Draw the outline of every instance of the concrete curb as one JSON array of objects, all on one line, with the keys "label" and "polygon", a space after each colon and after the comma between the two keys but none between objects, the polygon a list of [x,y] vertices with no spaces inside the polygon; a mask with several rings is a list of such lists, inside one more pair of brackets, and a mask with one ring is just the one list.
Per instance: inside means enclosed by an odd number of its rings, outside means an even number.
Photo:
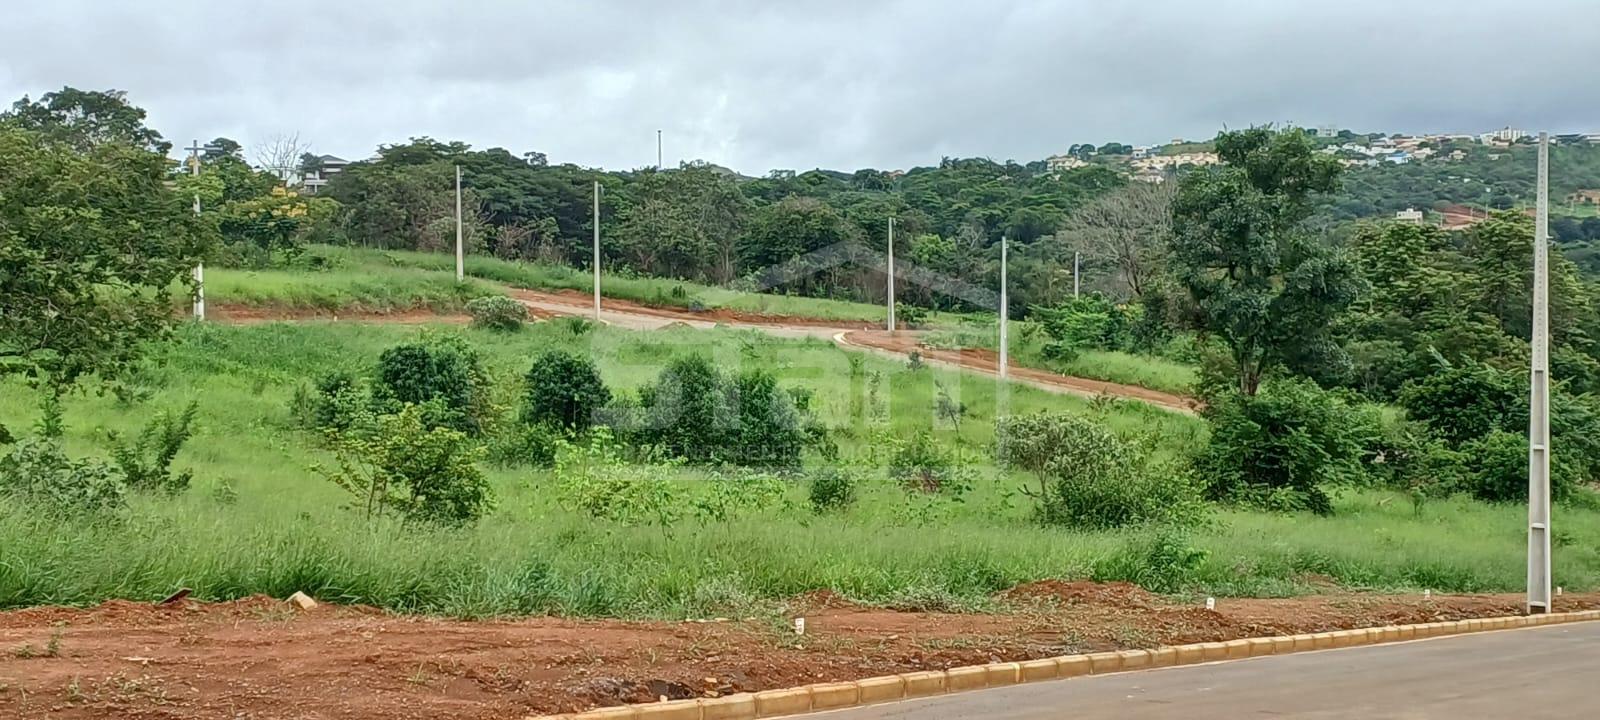
[{"label": "concrete curb", "polygon": [[1478,632],[1600,620],[1600,610],[1550,614],[1476,619],[1347,630],[1310,634],[1202,643],[1143,650],[1082,654],[1020,662],[1005,662],[869,678],[857,681],[822,683],[795,688],[736,694],[712,699],[684,700],[606,708],[570,715],[531,717],[526,720],[751,720],[873,704],[964,691],[1083,676],[1245,659],[1253,657],[1396,642]]}]

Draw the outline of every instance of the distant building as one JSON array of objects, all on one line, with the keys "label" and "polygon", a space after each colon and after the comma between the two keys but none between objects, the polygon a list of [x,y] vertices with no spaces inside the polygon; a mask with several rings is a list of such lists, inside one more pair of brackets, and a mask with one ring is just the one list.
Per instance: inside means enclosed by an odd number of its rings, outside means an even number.
[{"label": "distant building", "polygon": [[1089,163],[1077,157],[1069,155],[1055,155],[1046,159],[1047,168],[1052,172],[1059,172],[1087,166]]},{"label": "distant building", "polygon": [[1408,164],[1413,157],[1411,153],[1404,151],[1396,151],[1384,156],[1383,160],[1395,164]]},{"label": "distant building", "polygon": [[1467,154],[1464,150],[1456,149],[1450,152],[1448,158],[1453,161],[1459,161],[1465,158]]},{"label": "distant building", "polygon": [[341,172],[351,163],[347,160],[331,155],[322,155],[317,157],[318,167],[314,171],[306,173],[302,179],[302,185],[307,195],[316,195],[326,185],[331,177]]},{"label": "distant building", "polygon": [[1600,190],[1587,189],[1577,191],[1568,195],[1567,200],[1571,203],[1581,204],[1600,205]]},{"label": "distant building", "polygon": [[1148,170],[1134,174],[1132,177],[1135,180],[1152,184],[1161,184],[1166,182],[1167,178],[1165,174],[1159,171],[1153,170]]},{"label": "distant building", "polygon": [[1479,142],[1483,144],[1508,144],[1516,142],[1527,136],[1525,131],[1508,127],[1498,130],[1478,135]]},{"label": "distant building", "polygon": [[1420,210],[1413,208],[1407,208],[1406,210],[1395,212],[1395,220],[1403,222],[1422,223],[1424,219],[1424,213]]},{"label": "distant building", "polygon": [[1331,126],[1324,126],[1317,129],[1317,137],[1322,138],[1334,138],[1338,136],[1338,129]]},{"label": "distant building", "polygon": [[1148,146],[1144,146],[1140,147],[1135,147],[1132,152],[1132,158],[1142,158],[1150,156],[1155,150],[1155,148]]}]

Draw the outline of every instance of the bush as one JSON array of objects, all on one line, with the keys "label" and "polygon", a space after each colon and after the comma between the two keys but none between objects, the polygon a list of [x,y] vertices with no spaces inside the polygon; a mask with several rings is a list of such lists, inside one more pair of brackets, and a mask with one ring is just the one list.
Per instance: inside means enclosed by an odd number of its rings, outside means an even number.
[{"label": "bush", "polygon": [[928,311],[920,306],[910,305],[903,303],[895,302],[895,315],[898,322],[910,329],[924,324],[928,318]]},{"label": "bush", "polygon": [[640,423],[635,434],[641,443],[659,446],[667,454],[698,463],[731,463],[756,467],[791,468],[799,466],[801,453],[807,445],[827,446],[827,435],[811,414],[796,406],[795,393],[781,389],[772,375],[756,369],[731,378],[720,372],[703,357],[695,355],[674,359],[662,372],[655,383],[640,390]]},{"label": "bush", "polygon": [[297,388],[291,404],[291,411],[302,427],[317,429],[346,430],[365,412],[366,398],[354,375],[343,371],[334,371],[319,376],[309,392],[304,386]]},{"label": "bush", "polygon": [[398,413],[379,416],[371,428],[333,435],[338,469],[321,471],[333,483],[355,496],[366,517],[380,517],[392,510],[404,519],[452,526],[473,523],[493,506],[489,483],[474,463],[483,452],[462,432],[446,427],[431,426],[425,422],[423,407],[407,404]]},{"label": "bush", "polygon": [[488,385],[475,351],[458,337],[443,336],[424,342],[393,347],[382,352],[372,394],[375,407],[382,414],[393,414],[406,405],[429,406],[428,424],[446,426],[473,434],[480,429],[483,417],[482,389]]},{"label": "bush", "polygon": [[491,439],[486,448],[487,460],[505,467],[528,465],[545,468],[552,464],[564,435],[562,431],[545,424],[525,424],[517,423],[505,428]]},{"label": "bush", "polygon": [[1014,418],[1001,418],[996,425],[996,455],[1001,465],[1031,472],[1040,484],[1037,490],[1023,489],[1037,504],[1037,514],[1042,522],[1089,528],[1111,528],[1146,522],[1190,523],[1201,516],[1199,493],[1187,475],[1172,468],[1152,467],[1129,444],[1104,427],[1081,417],[1061,414],[1038,414]]},{"label": "bush", "polygon": [[856,498],[856,487],[858,483],[855,474],[847,469],[828,465],[812,473],[809,491],[809,499],[812,509],[818,513],[843,510],[852,505]]},{"label": "bush", "polygon": [[1143,312],[1142,306],[1117,305],[1099,293],[1091,293],[1063,301],[1054,307],[1034,307],[1032,311],[1036,319],[1043,325],[1045,333],[1057,342],[1073,348],[1091,348],[1109,350],[1133,350],[1134,343],[1133,328],[1140,323]]},{"label": "bush", "polygon": [[594,364],[590,359],[559,350],[548,352],[535,361],[525,376],[526,394],[521,417],[526,424],[548,424],[572,432],[585,431],[591,426],[598,412],[611,401],[611,393],[602,380]]},{"label": "bush", "polygon": [[[1462,452],[1469,470],[1466,490],[1477,499],[1489,502],[1526,502],[1528,497],[1529,477],[1529,449],[1527,436],[1497,430],[1480,439],[1463,446]],[[1576,473],[1572,463],[1563,459],[1561,453],[1552,453],[1550,473],[1551,495],[1553,500],[1564,500],[1572,494]]]},{"label": "bush", "polygon": [[1527,429],[1527,392],[1525,379],[1486,365],[1467,365],[1447,368],[1404,386],[1400,394],[1399,403],[1411,418],[1427,423],[1439,436],[1454,445],[1483,438],[1495,430],[1511,431],[1516,428]]},{"label": "bush", "polygon": [[67,457],[56,439],[45,437],[33,437],[20,440],[0,460],[0,494],[4,494],[58,517],[99,516],[122,509],[126,503],[126,487],[121,473],[106,463],[95,460],[73,460]]},{"label": "bush", "polygon": [[192,478],[192,472],[187,470],[175,475],[171,472],[171,465],[179,450],[192,435],[192,426],[197,410],[197,403],[191,402],[182,413],[175,416],[165,412],[157,413],[132,443],[126,443],[117,433],[111,433],[112,456],[129,488],[138,491],[158,491],[171,495],[177,494],[188,488]]},{"label": "bush", "polygon": [[466,304],[466,309],[473,319],[473,326],[500,331],[515,331],[521,329],[528,316],[527,307],[515,299],[505,296],[498,295],[475,298]]},{"label": "bush", "polygon": [[888,470],[889,476],[907,490],[929,494],[944,494],[959,498],[972,487],[973,473],[960,456],[926,430],[920,430],[909,437],[892,439],[893,447]]},{"label": "bush", "polygon": [[1196,460],[1196,467],[1207,483],[1211,498],[1265,506],[1275,509],[1300,509],[1328,515],[1333,509],[1325,488],[1334,484],[1354,481],[1366,476],[1361,464],[1372,429],[1366,418],[1353,411],[1342,399],[1303,380],[1281,380],[1265,383],[1255,397],[1226,392],[1206,411],[1213,430],[1209,444]]},{"label": "bush", "polygon": [[553,475],[559,501],[566,509],[581,512],[589,517],[631,525],[672,526],[682,515],[681,500],[659,466],[650,467],[627,464],[619,454],[608,429],[598,428],[587,447],[563,443],[557,453]]}]

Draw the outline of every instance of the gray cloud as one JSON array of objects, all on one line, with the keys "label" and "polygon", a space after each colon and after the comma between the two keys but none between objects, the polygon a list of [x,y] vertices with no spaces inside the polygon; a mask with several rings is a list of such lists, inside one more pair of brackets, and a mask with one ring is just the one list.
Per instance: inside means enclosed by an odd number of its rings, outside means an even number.
[{"label": "gray cloud", "polygon": [[151,124],[178,143],[224,135],[249,143],[296,130],[320,151],[360,158],[380,144],[418,135],[548,153],[553,161],[621,168],[653,164],[656,128],[665,130],[667,160],[702,158],[757,175],[772,168],[900,168],[936,162],[943,154],[1036,160],[1078,142],[1155,142],[1269,121],[1391,131],[1480,131],[1502,126],[1600,131],[1600,85],[1584,77],[1600,64],[1591,3],[1575,0],[1307,3],[1234,0],[1109,2],[899,0],[762,3],[712,1],[421,2],[416,0],[254,3],[57,1],[6,8],[6,47],[0,55],[0,95],[10,99],[66,86],[124,89],[151,114]]}]

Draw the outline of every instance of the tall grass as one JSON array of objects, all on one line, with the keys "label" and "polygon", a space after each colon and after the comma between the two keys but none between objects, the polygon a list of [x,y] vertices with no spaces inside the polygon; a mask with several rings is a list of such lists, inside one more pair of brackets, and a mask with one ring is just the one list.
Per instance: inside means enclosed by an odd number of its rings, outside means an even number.
[{"label": "tall grass", "polygon": [[385,312],[421,308],[439,311],[460,309],[467,301],[480,296],[503,294],[503,290],[494,284],[470,278],[464,283],[457,283],[452,274],[397,267],[365,265],[316,271],[208,269],[205,288],[208,302],[324,310],[359,310]]},{"label": "tall grass", "polygon": [[[1019,477],[979,462],[977,485],[964,502],[922,512],[883,472],[882,438],[926,428],[985,457],[1000,396],[993,380],[863,356],[854,374],[850,354],[822,341],[785,341],[750,332],[677,330],[643,334],[603,327],[579,336],[554,323],[511,334],[461,330],[482,351],[491,376],[507,388],[539,352],[558,347],[590,353],[609,384],[625,393],[649,380],[672,355],[702,351],[727,368],[762,367],[816,391],[815,404],[867,478],[855,507],[819,517],[805,507],[805,481],[793,480],[781,503],[719,521],[687,519],[672,527],[625,527],[583,517],[560,507],[545,470],[486,467],[499,504],[479,525],[455,531],[364,521],[344,507],[347,497],[309,469],[325,455],[289,418],[287,404],[294,387],[328,368],[367,371],[381,349],[441,329],[310,323],[245,327],[185,326],[178,341],[158,352],[137,379],[150,397],[128,405],[110,396],[75,394],[66,405],[69,451],[104,454],[106,430],[133,431],[155,411],[199,400],[198,434],[182,452],[177,466],[195,469],[196,485],[178,499],[139,498],[120,522],[89,524],[43,519],[16,505],[0,505],[0,606],[94,603],[109,597],[155,599],[184,586],[206,600],[304,590],[324,599],[463,616],[533,613],[635,617],[697,617],[761,611],[796,593],[827,587],[866,602],[902,607],[985,608],[992,592],[1041,577],[1132,580],[1183,591],[1224,595],[1277,595],[1311,591],[1327,580],[1358,587],[1450,591],[1516,590],[1522,585],[1523,518],[1518,509],[1457,500],[1430,504],[1417,516],[1405,499],[1372,491],[1345,493],[1333,518],[1227,511],[1179,540],[1206,552],[1197,565],[1173,568],[1157,552],[1155,531],[1080,532],[1036,525]],[[1094,412],[1125,434],[1151,433],[1174,455],[1205,441],[1202,422],[1129,403],[1096,410],[1080,400],[1012,386],[1007,393],[1012,411]],[[1555,561],[1558,583],[1574,589],[1600,587],[1600,512],[1564,508]],[[38,398],[20,384],[0,384],[0,421],[17,430],[33,421]],[[970,408],[959,430],[936,420],[931,406],[941,384]],[[892,403],[885,413],[856,415],[875,373]],[[716,482],[700,469],[661,469],[679,484]]]},{"label": "tall grass", "polygon": [[[1039,330],[1029,330],[1030,324],[1018,322],[1011,325],[1009,336],[1012,361],[1027,367],[1044,368],[1063,374],[1143,387],[1178,394],[1191,393],[1198,376],[1195,367],[1153,355],[1089,349],[1081,350],[1072,360],[1052,360],[1044,356],[1043,349],[1048,339]],[[946,348],[968,347],[995,350],[999,347],[998,329],[963,323],[930,332],[925,340],[930,346]]]}]

